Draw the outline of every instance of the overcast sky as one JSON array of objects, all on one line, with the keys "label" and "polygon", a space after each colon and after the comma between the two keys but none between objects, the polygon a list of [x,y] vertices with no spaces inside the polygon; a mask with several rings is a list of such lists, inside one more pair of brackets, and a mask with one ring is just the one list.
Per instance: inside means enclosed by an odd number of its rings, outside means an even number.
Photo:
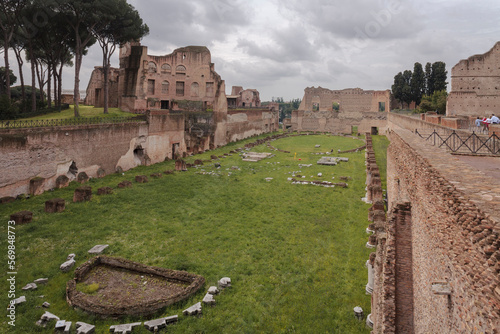
[{"label": "overcast sky", "polygon": [[[278,96],[286,100],[303,97],[304,88],[312,86],[334,89],[355,88],[382,90],[390,89],[396,74],[407,69],[413,70],[414,63],[445,61],[448,73],[459,60],[489,51],[500,38],[500,1],[494,0],[262,0],[129,0],[150,28],[150,34],[141,41],[152,55],[165,55],[180,47],[191,45],[207,46],[210,50],[216,70],[226,82],[226,89],[229,94],[232,85],[260,90],[262,102]],[[94,45],[83,61],[81,84],[82,91],[86,88],[92,69],[102,63],[100,48]],[[64,87],[72,89],[74,68],[65,68]],[[113,65],[118,67],[118,52],[115,52]],[[17,67],[13,56],[13,68]]]}]

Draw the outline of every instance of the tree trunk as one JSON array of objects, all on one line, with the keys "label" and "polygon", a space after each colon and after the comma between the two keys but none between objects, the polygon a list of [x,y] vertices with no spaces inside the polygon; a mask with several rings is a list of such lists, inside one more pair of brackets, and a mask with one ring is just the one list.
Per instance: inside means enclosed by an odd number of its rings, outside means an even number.
[{"label": "tree trunk", "polygon": [[37,107],[36,104],[36,76],[35,61],[32,50],[31,46],[30,44],[31,64],[32,86],[32,112],[36,112]]},{"label": "tree trunk", "polygon": [[[20,80],[21,84],[22,100],[22,107],[25,108],[26,97],[26,93],[24,80],[23,73],[23,66],[24,62],[22,58],[21,50],[14,48],[14,50],[16,57],[18,63]],[[26,110],[22,110],[23,113]]]},{"label": "tree trunk", "polygon": [[76,50],[77,50],[75,54],[75,72],[74,93],[74,116],[76,117],[80,117],[79,108],[79,101],[80,99],[79,86],[80,81],[79,77],[82,60],[82,56],[81,51],[79,45],[78,45]]},{"label": "tree trunk", "polygon": [[10,102],[11,98],[10,79],[10,70],[8,54],[9,46],[9,35],[7,31],[8,30],[4,30],[4,56],[5,66],[6,72],[5,70],[6,76],[6,94]]},{"label": "tree trunk", "polygon": [[50,63],[48,66],[47,73],[47,107],[50,108],[52,107],[52,103],[51,88],[52,69],[53,66]]},{"label": "tree trunk", "polygon": [[53,74],[53,84],[54,100],[54,107],[58,107],[59,106],[58,103],[57,85],[57,69],[55,64],[53,70],[52,76]]},{"label": "tree trunk", "polygon": [[64,65],[64,63],[62,60],[61,62],[58,75],[58,100],[59,112],[61,112],[62,104],[62,73]]}]

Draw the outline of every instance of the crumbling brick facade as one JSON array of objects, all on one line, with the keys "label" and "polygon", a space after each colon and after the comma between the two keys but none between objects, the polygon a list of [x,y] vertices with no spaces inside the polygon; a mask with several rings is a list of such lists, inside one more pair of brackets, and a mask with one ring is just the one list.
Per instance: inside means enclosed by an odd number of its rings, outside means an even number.
[{"label": "crumbling brick facade", "polygon": [[[306,90],[298,111],[292,111],[291,128],[296,131],[312,131],[338,133],[351,133],[354,126],[358,127],[358,133],[370,132],[371,127],[385,129],[387,113],[384,112],[390,110],[391,100],[391,94],[389,90],[383,91],[365,91],[359,88],[339,90],[334,91],[319,87],[317,88],[312,87],[304,89]],[[339,111],[333,111],[333,103],[339,103]]]},{"label": "crumbling brick facade", "polygon": [[254,89],[244,89],[240,86],[233,86],[232,89],[231,95],[227,96],[228,104],[228,108],[257,108],[261,106],[260,94],[258,90]]},{"label": "crumbling brick facade", "polygon": [[[446,152],[424,144],[408,130],[401,129],[396,124],[388,123],[393,130],[389,132],[390,146],[388,150],[388,190],[389,218],[383,229],[378,229],[377,237],[378,245],[374,265],[375,269],[374,288],[372,299],[372,319],[375,333],[497,333],[500,329],[500,218],[496,200],[489,201],[485,189],[500,186],[500,182],[482,177],[470,169],[454,160]],[[449,294],[437,294],[433,289],[434,282],[439,282],[451,289]]]},{"label": "crumbling brick facade", "polygon": [[[86,92],[86,96],[84,102],[87,105],[91,105],[100,108],[104,106],[104,72],[103,67],[95,67],[88,84]],[[119,75],[119,69],[114,68],[110,68],[108,81],[109,87],[108,106],[111,108],[115,108],[119,107],[118,85]]]},{"label": "crumbling brick facade", "polygon": [[493,48],[486,53],[472,56],[467,59],[462,60],[451,69],[451,91],[448,98],[447,105],[447,116],[457,115],[478,116],[490,116],[495,113],[499,114],[500,104],[500,42],[497,42]]}]

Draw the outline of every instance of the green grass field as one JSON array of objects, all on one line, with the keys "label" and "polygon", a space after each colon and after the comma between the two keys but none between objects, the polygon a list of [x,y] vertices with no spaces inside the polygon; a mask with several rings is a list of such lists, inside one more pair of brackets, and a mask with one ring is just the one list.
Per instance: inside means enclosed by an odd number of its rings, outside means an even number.
[{"label": "green grass field", "polygon": [[[92,106],[79,105],[79,112],[81,117],[89,118],[92,117],[108,118],[117,117],[128,117],[136,115],[131,113],[122,111],[118,108],[109,108],[109,114],[103,114],[103,108],[95,108]],[[67,119],[74,118],[74,105],[70,105],[70,108],[66,110],[60,112],[56,112],[44,115],[37,116],[35,117],[18,119],[17,121],[42,120]]]},{"label": "green grass field", "polygon": [[[320,135],[285,138],[272,142],[272,146],[292,152],[288,154],[275,151],[276,156],[256,163],[244,161],[236,154],[220,160],[221,168],[216,170],[213,162],[194,168],[142,184],[134,183],[134,177],[174,169],[172,161],[91,180],[90,184],[96,194],[98,187],[115,186],[125,179],[133,182],[133,189],[117,189],[109,196],[94,196],[90,203],[72,203],[73,190],[79,186],[73,182],[70,187],[13,203],[0,206],[0,239],[5,274],[7,265],[7,224],[10,214],[22,210],[34,211],[33,223],[16,227],[16,297],[25,295],[28,301],[17,308],[16,328],[7,325],[8,318],[4,316],[0,323],[0,333],[53,333],[53,323],[43,330],[34,324],[46,310],[39,307],[45,300],[51,304],[48,311],[68,321],[82,321],[96,325],[96,333],[107,333],[111,325],[152,319],[177,314],[180,322],[167,329],[171,333],[370,333],[364,323],[356,320],[353,313],[354,306],[361,306],[368,315],[370,308],[370,297],[365,294],[367,275],[365,264],[371,251],[365,247],[368,236],[365,232],[369,205],[360,200],[365,194],[365,152],[343,154],[351,160],[336,166],[320,166],[315,163],[321,157],[313,153],[352,149],[363,145],[363,141],[352,138]],[[96,244],[110,244],[105,254],[117,256],[151,265],[192,272],[206,277],[206,286],[188,300],[173,305],[148,318],[132,317],[117,319],[101,319],[70,308],[65,299],[65,283],[73,277],[73,270],[64,274],[58,269],[69,253],[76,253],[77,267],[90,258],[87,251]],[[217,306],[203,308],[203,317],[184,317],[183,310],[201,300],[209,287],[225,276],[232,278],[232,287],[216,297]],[[340,182],[339,176],[351,176],[348,188],[327,188],[309,185],[293,185],[287,179],[298,171],[308,179]],[[66,198],[66,211],[58,214],[44,213],[44,202],[52,198]],[[200,155],[188,158],[187,163],[228,152],[251,140],[246,140]],[[42,277],[50,278],[48,285],[40,285],[36,291],[21,292],[24,285]],[[7,305],[8,284],[3,278],[0,284],[0,305]],[[376,137],[375,147],[386,147],[386,137]],[[252,151],[271,152],[263,144]],[[150,333],[142,326],[133,333]],[[377,152],[377,158],[382,160],[384,152]],[[299,169],[298,164],[313,164]],[[380,165],[381,170],[385,176],[385,166]]]}]

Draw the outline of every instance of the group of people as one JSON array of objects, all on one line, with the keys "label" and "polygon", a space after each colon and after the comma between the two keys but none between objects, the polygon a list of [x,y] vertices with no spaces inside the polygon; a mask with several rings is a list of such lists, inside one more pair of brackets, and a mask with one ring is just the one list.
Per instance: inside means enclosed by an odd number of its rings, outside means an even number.
[{"label": "group of people", "polygon": [[485,117],[482,118],[482,119],[479,117],[478,116],[475,122],[476,127],[481,127],[484,129],[488,130],[490,124],[500,124],[500,118],[493,114],[489,118]]}]

